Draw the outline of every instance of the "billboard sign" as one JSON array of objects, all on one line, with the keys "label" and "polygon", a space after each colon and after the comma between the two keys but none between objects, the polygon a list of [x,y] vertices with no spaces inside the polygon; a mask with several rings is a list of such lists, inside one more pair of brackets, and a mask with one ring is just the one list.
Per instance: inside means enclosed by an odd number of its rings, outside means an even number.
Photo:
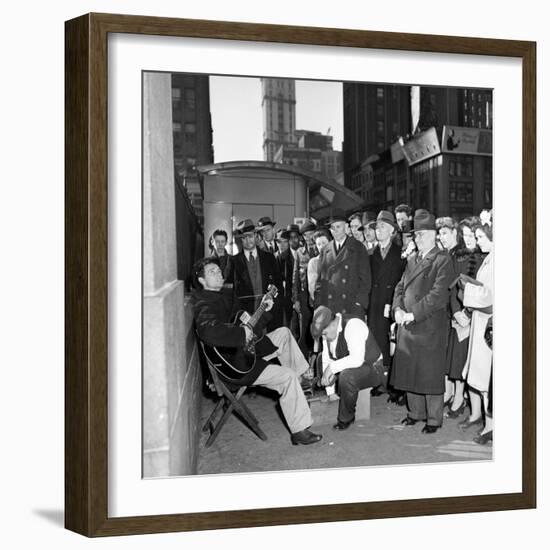
[{"label": "billboard sign", "polygon": [[433,127],[425,131],[416,135],[403,145],[403,153],[409,165],[413,165],[432,157],[440,154],[441,150],[435,128]]},{"label": "billboard sign", "polygon": [[492,131],[483,129],[472,128],[452,126],[444,126],[442,142],[442,148],[445,153],[479,155],[492,156]]}]

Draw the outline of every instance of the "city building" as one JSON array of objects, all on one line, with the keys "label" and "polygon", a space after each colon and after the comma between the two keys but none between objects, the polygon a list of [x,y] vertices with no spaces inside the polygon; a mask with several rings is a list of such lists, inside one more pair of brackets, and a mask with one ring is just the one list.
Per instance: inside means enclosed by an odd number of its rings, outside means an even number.
[{"label": "city building", "polygon": [[172,77],[172,108],[174,155],[174,164],[176,184],[184,189],[187,194],[201,225],[203,220],[202,191],[196,171],[197,165],[210,164],[214,161],[208,76],[182,73],[174,73]]},{"label": "city building", "polygon": [[273,162],[278,149],[282,146],[296,145],[295,131],[296,127],[296,114],[295,81],[291,79],[261,78],[263,122],[263,148],[265,161]]},{"label": "city building", "polygon": [[282,145],[277,149],[273,162],[292,165],[318,173],[332,179],[336,178],[337,174],[342,171],[342,152],[333,150],[333,137],[319,132],[306,130],[295,130],[294,134],[297,140],[296,144]]},{"label": "city building", "polygon": [[440,215],[451,215],[460,218],[492,207],[492,90],[434,87],[404,86],[388,86],[352,83],[344,85],[344,184],[362,198],[364,207],[373,210],[390,209],[403,202],[415,208],[426,208]]}]

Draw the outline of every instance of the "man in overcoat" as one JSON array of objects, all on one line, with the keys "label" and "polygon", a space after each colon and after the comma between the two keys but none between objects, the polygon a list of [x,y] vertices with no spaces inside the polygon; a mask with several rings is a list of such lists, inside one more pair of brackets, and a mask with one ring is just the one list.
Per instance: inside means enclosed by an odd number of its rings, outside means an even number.
[{"label": "man in overcoat", "polygon": [[330,219],[330,230],[334,240],[322,249],[319,258],[319,267],[315,298],[315,306],[324,305],[334,312],[351,315],[364,319],[369,303],[369,296],[371,288],[371,275],[370,258],[364,246],[354,238],[346,235],[347,219],[344,212],[335,210]]},{"label": "man in overcoat", "polygon": [[241,308],[252,315],[258,307],[263,296],[267,291],[268,285],[275,285],[279,292],[272,310],[272,319],[266,328],[270,331],[283,326],[282,305],[283,286],[278,264],[274,255],[257,248],[255,241],[255,227],[251,219],[247,219],[240,222],[237,227],[237,231],[242,241],[242,251],[233,257],[233,274],[234,296],[239,302]]},{"label": "man in overcoat", "polygon": [[396,287],[393,303],[393,311],[395,320],[398,325],[397,343],[390,383],[396,388],[407,392],[408,415],[402,422],[410,427],[420,421],[426,421],[423,433],[435,433],[441,425],[443,417],[443,395],[445,387],[446,349],[448,330],[448,318],[447,309],[449,297],[449,287],[452,282],[454,274],[450,257],[447,252],[439,249],[436,245],[436,234],[435,217],[426,210],[420,209],[415,212],[413,223],[414,237],[418,252],[409,257],[404,273]]},{"label": "man in overcoat", "polygon": [[[381,210],[378,215],[376,221],[376,234],[378,242],[378,246],[374,248],[371,257],[372,287],[367,317],[367,323],[383,354],[383,362],[386,372],[390,372],[392,361],[390,353],[390,338],[389,333],[392,322],[392,307],[395,288],[401,277],[405,268],[405,262],[401,257],[401,247],[392,239],[399,228],[392,213],[386,210]],[[381,388],[373,394],[382,393],[387,388]]]}]

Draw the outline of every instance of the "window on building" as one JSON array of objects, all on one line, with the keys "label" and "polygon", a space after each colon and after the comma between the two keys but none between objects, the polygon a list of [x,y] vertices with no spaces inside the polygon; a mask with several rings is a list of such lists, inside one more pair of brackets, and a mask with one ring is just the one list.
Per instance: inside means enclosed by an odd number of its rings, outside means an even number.
[{"label": "window on building", "polygon": [[194,110],[195,109],[196,95],[195,90],[191,88],[185,88],[184,91],[184,104],[186,109]]},{"label": "window on building", "polygon": [[195,134],[196,132],[196,124],[194,123],[185,123],[184,128],[185,133],[188,134]]},{"label": "window on building", "polygon": [[377,116],[379,118],[383,118],[384,116],[384,105],[382,104],[378,104],[376,108]]},{"label": "window on building", "polygon": [[181,90],[178,88],[172,88],[172,99],[175,100],[180,100],[181,98]]},{"label": "window on building", "polygon": [[385,124],[384,126],[384,121],[377,120],[377,133],[380,134],[384,134]]},{"label": "window on building", "polygon": [[175,133],[181,133],[182,127],[180,122],[173,122],[172,126],[174,134]]},{"label": "window on building", "polygon": [[376,92],[378,100],[379,99],[383,99],[384,97],[384,88],[380,87],[377,87]]}]

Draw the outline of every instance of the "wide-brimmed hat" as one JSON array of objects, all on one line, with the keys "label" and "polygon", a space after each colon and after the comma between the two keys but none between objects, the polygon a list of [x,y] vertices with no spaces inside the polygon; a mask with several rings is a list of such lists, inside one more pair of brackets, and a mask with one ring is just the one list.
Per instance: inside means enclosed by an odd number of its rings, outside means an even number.
[{"label": "wide-brimmed hat", "polygon": [[413,227],[412,231],[431,230],[436,230],[435,220],[435,216],[428,211],[424,209],[417,209],[415,213],[413,220]]},{"label": "wide-brimmed hat", "polygon": [[376,223],[376,215],[374,212],[370,211],[366,211],[362,212],[362,224],[364,228],[367,227],[373,227]]},{"label": "wide-brimmed hat", "polygon": [[298,225],[296,224],[289,224],[286,229],[290,237],[290,233],[296,233],[298,236],[300,233],[300,229]]},{"label": "wide-brimmed hat", "polygon": [[303,234],[308,231],[315,231],[317,228],[316,224],[312,222],[312,221],[308,219],[301,225],[300,229],[300,233]]},{"label": "wide-brimmed hat", "polygon": [[323,331],[330,323],[334,317],[332,312],[330,308],[321,305],[317,307],[314,311],[310,329],[312,336],[316,339],[320,337]]},{"label": "wide-brimmed hat", "polygon": [[400,228],[396,222],[394,215],[389,211],[385,210],[381,210],[378,214],[377,219],[376,217],[376,222],[384,222],[392,226],[397,230],[401,229]]},{"label": "wide-brimmed hat", "polygon": [[289,239],[289,235],[287,230],[283,229],[279,229],[276,234],[276,238],[275,239],[276,241],[283,240],[287,240]]},{"label": "wide-brimmed hat", "polygon": [[252,221],[251,219],[246,219],[241,221],[240,221],[237,226],[235,232],[237,235],[242,236],[246,233],[255,232],[255,225]]},{"label": "wide-brimmed hat", "polygon": [[346,216],[344,211],[340,209],[334,209],[331,213],[328,223],[331,224],[335,222],[338,222],[342,221],[347,222],[347,216]]},{"label": "wide-brimmed hat", "polygon": [[266,217],[263,217],[258,220],[257,229],[262,229],[269,225],[274,226],[276,222],[271,220],[272,219],[268,216],[264,216]]}]

